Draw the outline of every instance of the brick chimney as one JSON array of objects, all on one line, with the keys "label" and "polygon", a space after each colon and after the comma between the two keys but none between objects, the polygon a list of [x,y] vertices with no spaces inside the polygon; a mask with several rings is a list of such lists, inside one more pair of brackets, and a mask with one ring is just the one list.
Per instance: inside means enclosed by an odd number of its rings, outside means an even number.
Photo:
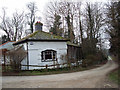
[{"label": "brick chimney", "polygon": [[43,24],[39,21],[38,20],[35,24],[35,31],[42,31],[42,28]]}]

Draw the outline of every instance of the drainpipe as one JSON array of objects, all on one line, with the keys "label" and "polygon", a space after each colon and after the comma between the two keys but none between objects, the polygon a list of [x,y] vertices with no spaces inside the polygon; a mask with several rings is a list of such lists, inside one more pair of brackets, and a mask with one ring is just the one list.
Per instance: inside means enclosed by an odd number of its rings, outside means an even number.
[{"label": "drainpipe", "polygon": [[29,70],[29,65],[28,67],[29,63],[29,59],[28,50],[28,41],[27,44],[27,70]]},{"label": "drainpipe", "polygon": [[4,58],[4,69],[6,72],[6,62],[5,51],[3,52]]}]

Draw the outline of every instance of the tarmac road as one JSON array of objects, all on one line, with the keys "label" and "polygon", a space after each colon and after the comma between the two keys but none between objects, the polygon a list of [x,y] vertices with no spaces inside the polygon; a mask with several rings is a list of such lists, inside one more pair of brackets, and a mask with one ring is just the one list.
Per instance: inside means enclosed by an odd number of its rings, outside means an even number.
[{"label": "tarmac road", "polygon": [[105,84],[109,86],[111,88],[117,88],[118,86],[119,85],[115,85],[113,86],[109,84],[105,83],[104,84],[104,80],[105,78],[107,73],[108,73],[112,70],[118,67],[117,63],[116,65],[112,60],[109,60],[106,64],[100,67],[94,69],[78,72],[69,73],[59,74],[50,75],[36,76],[6,76],[2,77],[2,88],[102,88],[106,85]]}]

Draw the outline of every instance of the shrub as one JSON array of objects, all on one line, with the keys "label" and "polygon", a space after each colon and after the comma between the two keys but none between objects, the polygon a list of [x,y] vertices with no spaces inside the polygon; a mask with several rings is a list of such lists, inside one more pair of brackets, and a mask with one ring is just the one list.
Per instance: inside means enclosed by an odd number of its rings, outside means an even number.
[{"label": "shrub", "polygon": [[8,56],[9,56],[11,60],[10,59],[11,63],[10,61],[11,67],[14,71],[18,71],[17,72],[21,70],[21,64],[22,60],[26,57],[27,53],[24,49],[24,47],[22,46],[18,47],[17,47],[13,49],[8,52]]},{"label": "shrub", "polygon": [[94,55],[90,55],[86,56],[86,58],[87,59],[83,60],[83,66],[91,66],[99,63],[99,61],[100,63],[102,59],[102,55],[98,54]]},{"label": "shrub", "polygon": [[102,63],[103,62],[107,60],[107,59],[104,54],[100,51],[99,51],[95,54],[91,54],[86,56],[82,63],[83,68],[84,67],[93,65]]},{"label": "shrub", "polygon": [[92,65],[96,62],[97,58],[97,56],[95,55],[88,55],[87,58],[88,62],[87,60],[88,65]]}]

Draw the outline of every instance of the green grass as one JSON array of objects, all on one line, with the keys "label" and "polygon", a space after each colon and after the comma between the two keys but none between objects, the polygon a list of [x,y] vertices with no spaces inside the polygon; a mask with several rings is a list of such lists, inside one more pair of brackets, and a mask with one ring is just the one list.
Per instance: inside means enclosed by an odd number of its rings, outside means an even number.
[{"label": "green grass", "polygon": [[84,68],[80,66],[79,67],[75,67],[69,68],[70,67],[59,68],[53,69],[49,69],[45,70],[47,69],[36,70],[32,70],[26,71],[28,70],[24,71],[16,72],[10,72],[12,71],[8,72],[4,72],[3,75],[6,76],[12,75],[13,76],[26,76],[30,75],[28,76],[39,75],[47,75],[54,74],[67,73],[73,72],[82,71],[90,69],[91,68]]},{"label": "green grass", "polygon": [[69,68],[65,68],[53,69],[49,69],[45,70],[47,69],[38,70],[24,71],[20,72],[19,75],[46,75],[55,74],[66,73],[73,72],[86,70],[88,68],[75,67],[71,69]]},{"label": "green grass", "polygon": [[114,82],[118,84],[120,84],[120,69],[119,71],[118,69],[114,71],[109,74],[109,79]]}]

